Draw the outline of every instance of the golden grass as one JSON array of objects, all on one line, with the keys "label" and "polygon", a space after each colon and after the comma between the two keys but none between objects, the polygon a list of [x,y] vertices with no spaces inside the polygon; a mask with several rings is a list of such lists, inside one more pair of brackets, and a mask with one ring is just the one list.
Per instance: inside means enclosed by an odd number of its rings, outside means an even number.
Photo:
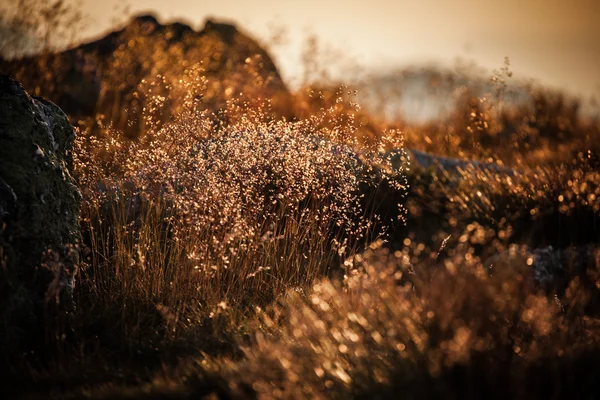
[{"label": "golden grass", "polygon": [[[34,380],[31,396],[111,398],[192,398],[206,395],[234,398],[470,397],[515,398],[594,395],[599,341],[598,302],[600,279],[595,222],[600,205],[597,167],[599,122],[579,119],[576,104],[549,92],[533,91],[533,107],[510,112],[496,99],[482,101],[467,93],[448,122],[418,127],[385,123],[354,104],[354,92],[345,87],[306,87],[270,108],[268,84],[251,60],[226,79],[219,79],[219,68],[143,72],[142,84],[134,88],[143,102],[134,118],[144,135],[132,142],[117,130],[127,124],[118,105],[105,124],[82,126],[75,151],[76,175],[84,196],[81,220],[88,251],[79,276],[68,335],[54,335],[57,349],[48,359],[32,362],[10,374]],[[588,245],[593,256],[580,268],[565,267],[560,286],[540,286],[534,281],[525,245]],[[403,135],[411,147],[460,158],[493,162],[512,168],[512,172],[468,169],[451,172],[392,163],[403,154]],[[174,49],[140,39],[111,59],[116,85],[133,57],[140,57],[161,69],[167,68]],[[491,268],[488,261],[497,254],[504,267]]]}]

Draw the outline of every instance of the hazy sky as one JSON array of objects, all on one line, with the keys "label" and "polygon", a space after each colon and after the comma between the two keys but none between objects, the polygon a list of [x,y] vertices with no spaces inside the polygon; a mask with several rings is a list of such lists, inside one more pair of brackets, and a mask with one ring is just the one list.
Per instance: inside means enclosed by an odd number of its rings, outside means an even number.
[{"label": "hazy sky", "polygon": [[[453,66],[457,57],[474,61],[478,64],[489,69],[502,67],[505,56],[509,56],[516,78],[530,78],[586,96],[600,95],[600,0],[399,0],[395,1],[377,0],[356,1],[350,0],[262,0],[250,1],[218,0],[129,0],[130,12],[154,11],[163,22],[177,19],[186,21],[198,29],[208,17],[236,22],[241,29],[260,39],[268,38],[274,26],[287,30],[288,44],[276,52],[276,61],[286,79],[291,80],[299,73],[298,62],[303,40],[309,34],[315,34],[326,47],[340,51],[367,69],[410,65],[433,62]],[[122,0],[83,0],[84,8],[92,20],[86,35],[96,35],[108,29]]]}]

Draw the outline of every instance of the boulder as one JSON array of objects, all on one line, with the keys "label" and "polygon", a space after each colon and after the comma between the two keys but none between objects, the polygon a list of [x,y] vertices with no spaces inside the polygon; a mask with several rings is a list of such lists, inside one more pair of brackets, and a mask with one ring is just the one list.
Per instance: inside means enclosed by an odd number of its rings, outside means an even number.
[{"label": "boulder", "polygon": [[388,152],[394,166],[398,167],[405,164],[410,161],[411,166],[440,174],[446,174],[451,178],[460,179],[464,171],[469,171],[495,173],[512,177],[518,175],[520,172],[516,170],[494,163],[476,161],[472,160],[464,160],[436,155],[415,149],[406,149],[406,153],[399,153],[394,150]]},{"label": "boulder", "polygon": [[[130,137],[136,137],[147,129],[143,114],[151,109],[153,122],[162,122],[179,113],[192,102],[195,107],[217,113],[227,105],[227,101],[241,93],[250,101],[270,101],[275,114],[291,118],[289,111],[290,95],[274,63],[266,51],[255,41],[232,25],[208,20],[202,30],[197,31],[182,23],[162,24],[151,15],[133,17],[124,27],[100,38],[64,51],[10,60],[0,59],[0,70],[20,81],[29,92],[52,100],[75,121],[81,120],[93,123],[98,119],[124,132]],[[157,102],[156,98],[165,98],[165,102]]]},{"label": "boulder", "polygon": [[49,321],[49,312],[54,313],[58,308],[71,307],[71,295],[77,270],[78,258],[77,245],[80,241],[79,218],[80,194],[72,175],[72,149],[75,133],[65,114],[53,103],[37,97],[31,97],[20,84],[7,76],[0,74],[0,260],[2,264],[0,279],[0,318],[3,322],[3,327],[0,331],[0,346],[19,347],[44,329],[42,324]]},{"label": "boulder", "polygon": [[[508,249],[489,258],[483,263],[491,275],[514,276],[515,270],[522,276],[531,289],[535,291],[540,290],[555,294],[561,298],[567,295],[572,303],[575,292],[580,296],[579,301],[586,312],[598,315],[600,311],[600,248],[593,244],[582,246],[574,246],[562,249],[550,246],[539,248],[513,245]],[[567,293],[572,286],[571,293]]]}]

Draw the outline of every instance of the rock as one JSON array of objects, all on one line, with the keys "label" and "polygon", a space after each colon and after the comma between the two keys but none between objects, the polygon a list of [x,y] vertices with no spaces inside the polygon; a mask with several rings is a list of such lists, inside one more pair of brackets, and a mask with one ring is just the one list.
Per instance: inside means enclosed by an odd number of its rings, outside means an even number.
[{"label": "rock", "polygon": [[392,157],[392,161],[395,166],[404,165],[408,159],[412,167],[416,167],[438,173],[446,173],[453,177],[460,178],[462,172],[470,170],[502,174],[506,176],[514,176],[518,174],[518,171],[500,165],[495,163],[491,163],[469,160],[464,160],[440,156],[414,149],[407,149],[404,157],[402,153],[394,154],[394,150],[389,152]]},{"label": "rock", "polygon": [[534,287],[548,289],[556,288],[561,285],[567,274],[567,268],[562,262],[560,254],[560,250],[556,250],[551,246],[542,248],[532,249],[526,246],[511,245],[507,250],[494,255],[486,260],[483,264],[493,275],[501,269],[511,268],[514,270],[523,271],[524,278]]},{"label": "rock", "polygon": [[2,274],[0,278],[0,319],[6,324],[0,331],[0,345],[14,345],[16,341],[23,343],[29,333],[35,334],[41,331],[43,321],[48,321],[47,313],[56,306],[69,308],[70,296],[77,271],[77,253],[75,245],[80,241],[79,218],[80,193],[71,175],[72,167],[72,149],[75,133],[66,116],[56,105],[43,99],[29,96],[21,85],[7,76],[0,74],[0,256],[2,264]]},{"label": "rock", "polygon": [[[505,276],[514,276],[514,271],[519,271],[533,290],[542,290],[562,297],[572,283],[576,280],[576,291],[585,298],[583,307],[587,312],[600,313],[600,247],[592,245],[570,247],[563,249],[556,249],[551,246],[533,249],[526,246],[512,245],[509,249],[493,256],[484,262],[484,266],[488,268],[491,274],[502,273],[508,269],[508,274],[501,274]],[[570,293],[572,298],[575,293]]]},{"label": "rock", "polygon": [[[74,120],[100,119],[132,137],[137,136],[146,129],[143,111],[152,109],[154,121],[163,122],[180,112],[185,102],[193,99],[199,107],[215,113],[224,108],[228,100],[243,91],[246,100],[254,101],[270,99],[276,115],[290,117],[289,104],[291,98],[274,63],[266,52],[255,41],[232,25],[207,21],[204,29],[197,31],[182,23],[161,24],[152,16],[133,17],[123,29],[113,32],[99,39],[62,52],[10,60],[0,60],[0,70],[20,81],[28,91],[52,100]],[[155,96],[162,96],[167,100],[158,104]]]}]

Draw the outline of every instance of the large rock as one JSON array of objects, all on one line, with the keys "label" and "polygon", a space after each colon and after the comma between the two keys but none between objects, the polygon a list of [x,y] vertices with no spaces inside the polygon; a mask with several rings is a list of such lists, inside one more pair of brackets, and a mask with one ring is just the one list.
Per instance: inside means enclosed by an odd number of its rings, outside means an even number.
[{"label": "large rock", "polygon": [[0,332],[0,345],[15,345],[15,340],[22,342],[32,333],[43,331],[42,321],[48,322],[48,312],[58,307],[68,307],[77,264],[76,244],[80,241],[79,214],[80,194],[71,175],[74,131],[66,116],[56,105],[43,99],[29,96],[20,84],[5,75],[0,74],[0,257],[2,265],[0,280],[0,319],[4,325]]},{"label": "large rock", "polygon": [[[276,114],[288,117],[290,96],[273,62],[266,51],[255,41],[232,25],[208,20],[202,30],[197,31],[181,23],[161,24],[153,16],[139,16],[134,18],[122,29],[111,33],[99,39],[62,52],[10,60],[0,60],[0,71],[9,74],[21,82],[29,92],[52,100],[76,121],[80,119],[98,118],[131,136],[136,136],[146,128],[142,113],[152,109],[154,120],[163,121],[180,112],[183,102],[193,101],[196,106],[216,112],[225,107],[228,100],[242,92],[248,100],[270,99]],[[166,101],[157,103],[156,96],[162,97]]]}]

